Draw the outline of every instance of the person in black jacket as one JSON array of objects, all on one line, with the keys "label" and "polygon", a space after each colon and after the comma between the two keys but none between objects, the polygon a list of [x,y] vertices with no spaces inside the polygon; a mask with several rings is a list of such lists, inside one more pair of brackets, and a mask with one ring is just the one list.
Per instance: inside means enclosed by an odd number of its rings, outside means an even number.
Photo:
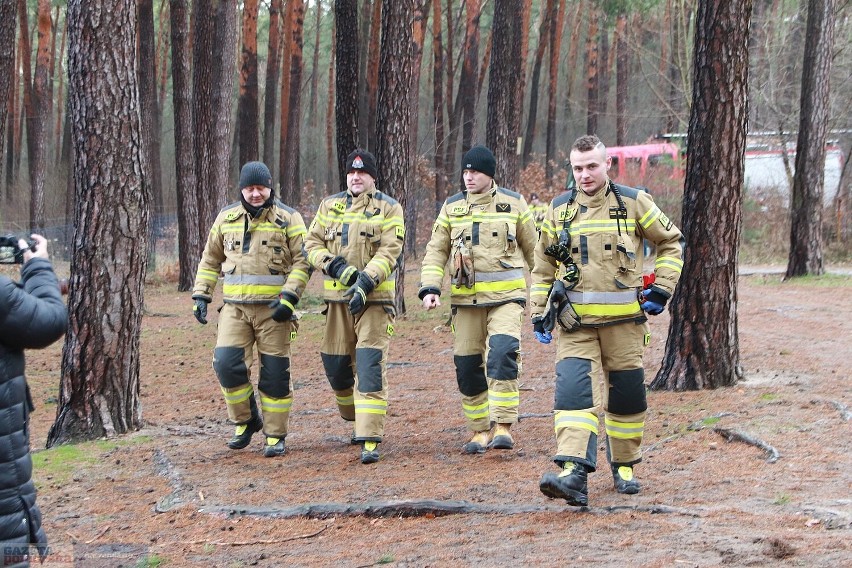
[{"label": "person in black jacket", "polygon": [[47,539],[41,524],[41,513],[36,503],[36,490],[32,480],[32,461],[30,453],[28,421],[29,414],[34,408],[25,376],[24,349],[43,348],[56,341],[65,333],[67,325],[67,310],[61,296],[58,282],[48,257],[46,240],[41,235],[31,235],[35,242],[34,250],[30,250],[23,239],[18,242],[24,252],[20,284],[0,274],[0,566],[29,566],[31,545],[35,546],[43,560],[47,550]]}]

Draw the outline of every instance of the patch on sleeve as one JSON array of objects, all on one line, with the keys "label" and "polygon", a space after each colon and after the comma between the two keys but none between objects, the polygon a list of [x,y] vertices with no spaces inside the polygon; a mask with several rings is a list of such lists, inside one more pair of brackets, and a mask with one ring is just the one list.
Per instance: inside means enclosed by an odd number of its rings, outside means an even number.
[{"label": "patch on sleeve", "polygon": [[397,238],[402,239],[404,239],[405,234],[405,230],[404,227],[396,227],[395,230]]},{"label": "patch on sleeve", "polygon": [[439,223],[436,221],[433,225],[432,233],[433,231],[433,233],[438,231],[440,227]]},{"label": "patch on sleeve", "polygon": [[659,221],[661,224],[667,231],[671,229],[673,225],[669,218],[663,213],[661,212],[660,216],[659,217]]}]

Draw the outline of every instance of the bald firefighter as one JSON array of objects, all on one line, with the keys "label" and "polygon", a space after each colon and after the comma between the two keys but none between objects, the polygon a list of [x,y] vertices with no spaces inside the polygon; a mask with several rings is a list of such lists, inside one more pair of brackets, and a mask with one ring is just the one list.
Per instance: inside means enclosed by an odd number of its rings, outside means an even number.
[{"label": "bald firefighter", "polygon": [[326,323],[321,348],[321,357],[328,380],[334,392],[340,416],[345,420],[355,422],[353,443],[361,446],[361,463],[376,463],[380,458],[378,445],[383,439],[388,402],[387,360],[390,338],[394,333],[395,311],[394,304],[396,276],[399,259],[402,254],[405,232],[402,207],[396,200],[376,188],[377,167],[375,157],[368,151],[357,149],[346,158],[347,191],[326,197],[320,204],[306,238],[309,264],[323,272]]},{"label": "bald firefighter", "polygon": [[[290,344],[298,329],[297,317],[292,313],[309,279],[310,271],[303,245],[306,229],[301,215],[275,198],[271,173],[262,162],[248,162],[242,167],[239,182],[241,200],[222,208],[210,230],[193,289],[194,315],[201,324],[207,324],[207,311],[221,271],[223,275],[223,306],[220,313],[213,364],[225,399],[229,420],[236,425],[234,434],[227,444],[230,449],[241,449],[248,446],[254,433],[263,430],[265,437],[263,456],[270,457],[284,455],[293,396],[291,383]],[[254,359],[253,350],[256,344],[259,360],[259,411],[250,378],[250,370]]]},{"label": "bald firefighter", "polygon": [[[596,470],[600,410],[604,412],[607,454],[617,493],[634,494],[641,490],[632,468],[642,460],[641,446],[647,409],[642,356],[651,339],[646,314],[661,314],[678,281],[683,264],[683,239],[680,231],[655,204],[650,194],[611,182],[607,173],[612,162],[602,142],[594,135],[580,137],[571,148],[570,160],[577,186],[554,199],[547,210],[536,249],[530,296],[533,331],[539,342],[548,344],[556,333],[557,353],[554,417],[557,449],[554,459],[561,472],[543,474],[539,488],[547,497],[564,499],[572,506],[588,505],[587,474]],[[643,238],[656,244],[655,284],[643,289]]]},{"label": "bald firefighter", "polygon": [[491,151],[483,146],[474,146],[463,157],[463,176],[465,190],[450,197],[445,201],[435,222],[422,265],[419,297],[427,310],[441,306],[440,298],[446,265],[450,262],[452,327],[454,335],[454,361],[463,414],[472,437],[461,449],[466,454],[483,454],[487,448],[510,449],[515,446],[510,427],[518,421],[521,328],[527,297],[525,266],[531,267],[537,234],[531,211],[520,194],[498,186],[494,180],[496,161]]}]

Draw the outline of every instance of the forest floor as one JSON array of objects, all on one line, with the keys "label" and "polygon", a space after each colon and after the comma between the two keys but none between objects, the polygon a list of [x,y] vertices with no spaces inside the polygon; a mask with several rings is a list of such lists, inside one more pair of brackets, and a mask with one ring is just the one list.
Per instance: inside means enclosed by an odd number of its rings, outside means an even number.
[{"label": "forest floor", "polygon": [[[453,368],[447,306],[425,314],[411,294],[408,318],[398,320],[389,358],[390,404],[381,461],[363,466],[349,440],[352,425],[339,419],[317,352],[323,325],[316,278],[312,279],[292,357],[295,397],[285,457],[263,458],[259,434],[246,450],[232,451],[224,446],[232,431],[211,365],[217,316],[204,328],[191,316],[189,295],[176,293],[173,285],[148,285],[141,348],[141,401],[145,428],[126,436],[43,450],[55,414],[62,343],[28,355],[28,376],[37,409],[31,423],[38,499],[52,551],[44,566],[400,566],[461,566],[628,565],[637,567],[690,566],[848,566],[852,558],[852,443],[850,361],[852,357],[852,279],[847,268],[834,275],[783,283],[776,269],[763,267],[739,278],[738,330],[745,379],[734,387],[694,392],[650,392],[644,461],[635,469],[643,490],[633,497],[615,493],[602,447],[599,453],[600,470],[590,476],[590,507],[579,509],[545,497],[537,487],[542,472],[555,471],[552,409],[555,348],[538,344],[524,327],[521,421],[514,429],[515,449],[470,456],[460,453],[466,439]],[[669,320],[666,314],[651,320],[654,337],[646,357],[646,382],[653,380],[663,355]],[[766,449],[724,436],[726,430],[766,443]]]}]

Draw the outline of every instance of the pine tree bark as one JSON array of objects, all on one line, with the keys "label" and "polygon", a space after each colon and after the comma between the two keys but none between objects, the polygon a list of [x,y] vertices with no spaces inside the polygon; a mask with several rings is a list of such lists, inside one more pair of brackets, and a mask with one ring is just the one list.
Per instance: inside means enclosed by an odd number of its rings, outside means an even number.
[{"label": "pine tree bark", "polygon": [[208,222],[202,234],[206,235],[219,209],[227,203],[235,200],[235,185],[231,179],[231,174],[237,168],[232,168],[231,152],[232,132],[232,111],[233,89],[236,68],[237,22],[237,14],[234,0],[218,0],[218,8],[216,12],[214,46],[211,54],[213,77],[213,120],[210,176],[205,197],[212,193],[212,199],[208,198],[213,205]]},{"label": "pine tree bark", "polygon": [[[411,115],[407,106],[411,97],[413,46],[411,39],[411,28],[414,22],[415,0],[383,0],[381,27],[381,47],[377,110],[377,151],[378,173],[377,186],[379,190],[397,199],[405,212],[411,196],[411,176],[413,160],[411,154]],[[406,308],[404,297],[405,283],[405,254],[400,254],[396,281],[396,308],[399,315],[405,314]]]},{"label": "pine tree bark", "polygon": [[68,1],[68,52],[70,109],[74,134],[74,177],[78,203],[68,306],[70,322],[63,349],[61,382],[56,420],[48,433],[46,446],[118,435],[142,427],[142,416],[139,398],[140,339],[147,254],[150,191],[144,159],[138,93],[135,48],[137,25],[135,0],[103,0],[94,7],[82,0]]},{"label": "pine tree bark", "polygon": [[556,155],[556,116],[558,93],[558,81],[559,59],[561,51],[561,41],[563,33],[565,6],[564,0],[557,0],[557,8],[554,24],[550,31],[550,45],[549,78],[546,141],[545,166],[545,177],[549,188],[553,186],[554,166]]},{"label": "pine tree bark", "polygon": [[45,225],[45,173],[47,169],[47,128],[50,123],[52,107],[50,77],[50,68],[53,54],[50,48],[52,33],[50,7],[50,0],[38,0],[37,9],[37,22],[38,38],[36,64],[33,80],[31,98],[33,111],[27,115],[28,165],[30,180],[30,217],[29,222],[31,231],[41,232]]},{"label": "pine tree bark", "polygon": [[237,113],[239,138],[239,165],[259,159],[259,139],[258,132],[259,108],[257,42],[258,0],[245,0],[243,5],[242,24],[242,47],[240,61],[240,79],[238,109]]},{"label": "pine tree bark", "polygon": [[352,24],[358,20],[357,0],[335,0],[336,57],[335,78],[335,105],[338,177],[341,189],[345,189],[346,174],[345,169],[345,157],[358,146],[359,107],[358,102],[358,76],[359,36]]},{"label": "pine tree bark", "polygon": [[622,13],[617,16],[616,31],[616,146],[624,146],[627,142],[627,104],[631,62],[627,39],[627,15]]},{"label": "pine tree bark", "polygon": [[280,39],[280,17],[282,0],[271,0],[269,10],[269,34],[267,54],[267,65],[264,96],[263,161],[270,169],[274,179],[277,179],[275,155],[275,126],[277,122],[277,88],[280,75],[279,47]]},{"label": "pine tree bark", "polygon": [[196,171],[196,146],[193,135],[193,95],[190,68],[190,42],[188,4],[188,0],[170,0],[170,27],[171,31],[173,100],[174,115],[175,172],[177,195],[179,276],[178,291],[190,291],[193,286],[197,267],[204,244],[202,236],[208,233],[200,231],[198,203],[195,192],[197,184]]},{"label": "pine tree bark", "polygon": [[440,210],[441,205],[447,195],[447,186],[444,168],[444,156],[445,146],[443,81],[444,65],[444,57],[442,39],[441,0],[433,0],[432,36],[433,60],[433,75],[432,79],[433,93],[433,121],[435,125],[435,140],[434,167],[435,171],[434,206],[436,215]]},{"label": "pine tree bark", "polygon": [[523,147],[522,168],[528,165],[536,134],[540,79],[543,57],[546,49],[551,42],[550,29],[551,24],[555,19],[555,7],[554,0],[547,0],[540,14],[540,18],[538,42],[530,81],[528,114]]},{"label": "pine tree bark", "polygon": [[368,53],[365,84],[367,101],[366,132],[360,132],[362,139],[367,139],[367,148],[373,150],[377,148],[377,132],[376,128],[377,120],[378,88],[379,81],[381,32],[382,13],[384,0],[373,0],[373,5],[369,35],[365,35],[361,40],[366,43],[366,48]]},{"label": "pine tree bark", "polygon": [[822,246],[822,219],[824,184],[825,145],[829,112],[830,75],[834,41],[835,13],[835,0],[811,0],[808,4],[808,11],[800,103],[800,118],[795,161],[795,173],[792,187],[790,249],[785,279],[808,274],[819,275],[824,273]]},{"label": "pine tree bark", "polygon": [[301,90],[303,59],[303,38],[305,6],[303,0],[289,0],[287,9],[291,12],[288,17],[292,29],[288,32],[290,57],[289,72],[290,78],[289,82],[287,130],[286,144],[282,149],[281,195],[285,203],[297,208],[301,202],[300,149],[301,117]]},{"label": "pine tree bark", "polygon": [[473,143],[473,136],[476,119],[475,112],[476,108],[475,103],[478,97],[477,88],[479,39],[480,41],[479,22],[481,11],[481,0],[470,0],[465,2],[466,16],[466,28],[463,64],[457,92],[457,98],[456,105],[461,104],[461,113],[462,155],[469,150]]},{"label": "pine tree bark", "polygon": [[137,69],[143,142],[143,155],[146,162],[146,170],[149,174],[149,180],[151,184],[153,215],[151,224],[150,255],[149,263],[153,270],[156,262],[155,247],[158,230],[158,215],[163,212],[163,203],[162,180],[160,164],[160,120],[157,96],[156,47],[154,42],[156,35],[154,27],[153,0],[137,0],[138,24],[138,43],[139,47]]},{"label": "pine tree bark", "polygon": [[489,76],[486,134],[486,144],[494,153],[496,160],[496,182],[505,188],[516,188],[518,173],[518,157],[516,152],[519,132],[521,98],[515,78],[519,76],[521,66],[520,55],[521,33],[520,25],[522,20],[521,5],[515,2],[499,2],[495,5],[493,29],[493,38],[494,44]]},{"label": "pine tree bark", "polygon": [[[7,129],[7,117],[13,90],[15,75],[14,71],[15,57],[15,39],[16,13],[14,0],[0,0],[0,190],[3,190],[5,154],[5,145]],[[8,193],[0,192],[0,202],[8,198]],[[6,192],[10,191],[6,188]]]},{"label": "pine tree bark", "polygon": [[735,385],[744,375],[740,362],[737,316],[738,245],[742,226],[742,195],[744,179],[744,157],[748,117],[748,34],[752,0],[720,0],[699,4],[696,14],[692,107],[687,142],[689,149],[683,202],[682,229],[685,239],[684,264],[679,284],[670,304],[671,323],[661,368],[651,384],[651,389],[692,390]]},{"label": "pine tree bark", "polygon": [[586,69],[587,115],[587,122],[586,133],[591,134],[596,134],[598,129],[598,105],[599,83],[598,67],[599,63],[598,56],[598,44],[597,40],[599,25],[599,19],[598,8],[592,7],[589,13],[589,24],[587,28],[585,57]]}]

